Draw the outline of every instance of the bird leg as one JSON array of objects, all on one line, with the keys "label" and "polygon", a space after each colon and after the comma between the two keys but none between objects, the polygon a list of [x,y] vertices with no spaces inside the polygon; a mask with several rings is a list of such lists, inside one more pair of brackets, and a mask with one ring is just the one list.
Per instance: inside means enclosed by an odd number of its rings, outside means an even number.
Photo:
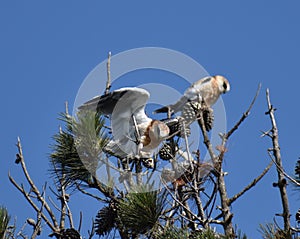
[{"label": "bird leg", "polygon": [[193,171],[193,167],[192,160],[189,148],[188,140],[186,132],[185,120],[182,117],[181,122],[183,130],[183,134],[186,146],[187,158],[188,161],[192,168],[192,172]]},{"label": "bird leg", "polygon": [[140,134],[138,128],[135,116],[133,114],[132,117],[135,129],[136,140],[137,148],[137,153],[136,157],[140,158],[138,157],[140,157],[140,152],[143,147],[143,143],[142,143]]},{"label": "bird leg", "polygon": [[167,112],[167,118],[170,119],[172,114],[172,111],[170,106],[167,106],[168,111]]}]

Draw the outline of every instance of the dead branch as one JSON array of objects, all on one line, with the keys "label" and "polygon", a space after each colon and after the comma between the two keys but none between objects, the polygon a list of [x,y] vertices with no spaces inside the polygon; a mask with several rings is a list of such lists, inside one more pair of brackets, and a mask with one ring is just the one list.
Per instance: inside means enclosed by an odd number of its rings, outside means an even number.
[{"label": "dead branch", "polygon": [[63,180],[63,184],[64,182],[64,176],[63,174],[61,180],[59,180],[60,182],[60,187],[61,191],[59,197],[60,202],[61,206],[60,211],[60,230],[64,229],[65,228],[65,224],[66,210],[67,210],[66,207],[66,202],[65,187],[62,183]]},{"label": "dead branch", "polygon": [[68,101],[66,101],[65,104],[65,114],[68,115],[69,115],[68,105]]},{"label": "dead branch", "polygon": [[110,90],[111,86],[111,73],[110,68],[111,56],[111,52],[108,53],[107,68],[107,80],[106,85],[105,94],[108,94]]},{"label": "dead branch", "polygon": [[[42,214],[41,216],[44,206],[44,204],[42,204],[40,210],[37,214],[37,220],[34,226],[34,230],[32,234],[31,239],[35,238],[41,234],[41,232],[42,228],[41,230]],[[42,196],[45,198],[46,191],[46,187],[47,183],[46,182],[43,188]]]},{"label": "dead branch", "polygon": [[227,204],[228,200],[227,192],[223,173],[222,172],[222,168],[223,156],[219,155],[219,157],[216,157],[214,152],[213,151],[213,147],[208,137],[208,136],[203,118],[203,114],[200,110],[200,116],[198,122],[200,126],[204,139],[204,143],[206,146],[210,155],[216,171],[218,190],[220,197],[222,208],[222,212],[223,220],[222,225],[224,229],[225,233],[225,235],[230,237],[234,235],[234,229],[231,221],[232,221],[233,214],[231,212],[229,205]]},{"label": "dead branch", "polygon": [[194,198],[196,203],[199,216],[202,218],[203,226],[203,227],[207,229],[209,225],[208,224],[207,218],[204,211],[203,207],[202,202],[199,195],[199,190],[197,190],[193,195]]},{"label": "dead branch", "polygon": [[80,215],[78,228],[77,231],[80,232],[81,231],[82,221],[83,215],[82,211],[80,211]]},{"label": "dead branch", "polygon": [[264,176],[269,170],[273,164],[272,160],[269,164],[258,177],[257,177],[241,191],[228,200],[228,204],[230,205],[245,193],[257,184]]},{"label": "dead branch", "polygon": [[[207,133],[203,116],[202,112],[200,110],[200,116],[198,120],[204,139],[204,143],[209,153],[215,168],[215,175],[217,179],[218,192],[219,192],[221,204],[221,209],[222,213],[220,214],[218,218],[223,217],[223,221],[218,221],[222,225],[227,236],[234,236],[234,229],[232,223],[232,219],[233,215],[231,212],[230,206],[239,196],[237,198],[233,197],[231,203],[229,198],[228,198],[226,186],[224,178],[224,174],[222,168],[224,157],[226,150],[226,145],[227,141],[232,134],[237,130],[242,123],[248,116],[258,96],[261,87],[260,83],[254,97],[247,110],[243,114],[237,123],[225,134],[221,136],[222,140],[222,144],[220,147],[220,152],[217,158],[213,150],[213,147],[210,141]],[[245,188],[240,196],[252,187],[253,187],[256,182],[255,180],[253,181],[249,188]]]},{"label": "dead branch", "polygon": [[268,153],[271,159],[276,166],[278,170],[279,170],[283,173],[285,177],[289,179],[289,180],[297,186],[300,186],[300,183],[288,174],[285,172],[284,168],[280,168],[279,165],[277,165],[276,161],[272,156],[269,150]]},{"label": "dead branch", "polygon": [[272,126],[271,132],[272,143],[273,147],[271,150],[273,153],[276,164],[278,179],[277,185],[279,189],[280,193],[283,210],[282,216],[284,221],[284,229],[287,233],[291,233],[290,216],[288,198],[286,190],[286,181],[282,164],[281,153],[280,151],[279,140],[278,130],[274,113],[276,109],[275,109],[271,103],[269,91],[267,88],[266,93],[266,97],[268,109],[268,111],[264,114],[269,115]]},{"label": "dead branch", "polygon": [[16,237],[18,238],[20,235],[22,238],[26,238],[26,239],[28,238],[24,235],[23,234],[24,231],[27,224],[27,221],[26,221],[20,230],[17,234]]},{"label": "dead branch", "polygon": [[[66,186],[64,175],[59,178],[58,183],[56,187],[57,192],[54,192],[50,187],[50,189],[54,194],[60,202],[60,208],[53,203],[50,197],[50,201],[54,206],[60,213],[60,223],[59,225],[50,205],[46,202],[46,184],[45,184],[41,194],[40,192],[31,178],[27,169],[23,155],[21,143],[19,137],[18,139],[17,145],[18,151],[16,163],[21,165],[22,170],[25,177],[30,187],[30,191],[28,192],[25,190],[23,184],[18,184],[10,174],[8,176],[10,181],[21,193],[36,212],[37,214],[37,221],[30,220],[31,224],[29,225],[33,226],[33,232],[30,238],[36,238],[41,232],[41,220],[44,220],[49,227],[52,231],[52,235],[59,237],[61,232],[65,230],[65,221],[67,216],[69,220],[70,227],[74,229],[72,213],[68,205],[69,196],[66,192],[65,186]],[[41,203],[41,207],[39,208],[36,203],[38,202]],[[37,201],[33,201],[34,198]],[[66,109],[67,111],[67,104]]]},{"label": "dead branch", "polygon": [[259,94],[261,87],[261,83],[260,85],[259,83],[258,88],[254,97],[247,110],[246,109],[246,113],[245,111],[242,116],[236,124],[234,125],[232,129],[227,132],[223,137],[227,140],[238,128],[242,123],[249,115],[252,108]]},{"label": "dead branch", "polygon": [[29,195],[22,186],[19,185],[9,173],[8,176],[10,181],[21,193],[29,203],[36,212],[41,214],[41,216],[46,223],[54,232],[57,231],[57,227],[50,222],[50,221],[44,213],[40,212],[40,210],[37,205],[33,202]]},{"label": "dead branch", "polygon": [[80,192],[86,195],[96,199],[98,201],[105,203],[109,203],[110,200],[103,199],[95,195],[88,192],[81,188],[79,184],[77,184],[76,187]]},{"label": "dead branch", "polygon": [[212,205],[209,212],[207,214],[207,218],[210,218],[212,214],[215,203],[216,203],[217,195],[218,188],[216,183],[211,176],[211,180],[214,184],[214,187],[212,192],[210,196],[207,195],[209,199],[208,200],[205,205],[203,209],[206,210],[211,204],[212,202]]},{"label": "dead branch", "polygon": [[53,225],[56,229],[58,226],[58,224],[56,219],[50,207],[43,197],[42,198],[41,194],[31,178],[26,167],[25,161],[23,155],[22,148],[19,136],[18,138],[17,146],[19,154],[18,155],[20,159],[21,167],[22,165],[22,170],[25,176],[27,181],[29,184],[31,188],[31,190],[37,197],[38,201],[39,201],[43,204],[53,223]]},{"label": "dead branch", "polygon": [[[203,219],[199,217],[195,214],[188,208],[179,200],[176,197],[170,190],[167,185],[166,185],[163,183],[165,187],[165,188],[169,193],[175,202],[178,204],[186,211],[195,219],[196,219],[200,222],[203,223]],[[164,182],[162,178],[161,181],[162,182]]]},{"label": "dead branch", "polygon": [[186,146],[187,159],[191,167],[191,171],[195,170],[193,168],[192,158],[190,152],[189,146],[187,132],[186,134],[186,129],[185,120],[182,119],[181,122],[184,134],[184,139]]}]

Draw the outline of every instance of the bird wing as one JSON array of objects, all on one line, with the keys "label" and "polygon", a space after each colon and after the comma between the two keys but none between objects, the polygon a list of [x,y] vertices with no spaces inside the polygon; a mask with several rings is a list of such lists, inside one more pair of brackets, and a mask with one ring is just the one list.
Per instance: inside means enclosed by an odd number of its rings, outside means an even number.
[{"label": "bird wing", "polygon": [[114,107],[111,118],[111,124],[113,133],[114,141],[109,146],[114,146],[111,148],[115,149],[119,148],[121,150],[117,150],[117,153],[124,156],[124,153],[130,156],[135,156],[137,153],[137,143],[136,141],[138,136],[136,131],[136,127],[138,127],[138,132],[140,137],[145,132],[146,128],[152,120],[145,114],[145,107],[146,103],[150,96],[149,92],[143,89],[139,88],[123,88],[119,90],[118,89],[117,94],[122,93],[120,97]]},{"label": "bird wing", "polygon": [[[204,95],[202,94],[206,93],[202,91],[211,87],[211,81],[213,78],[209,76],[207,77],[201,78],[201,79],[193,83],[185,92],[183,97],[185,97],[189,100],[191,101],[198,100],[199,98],[199,97],[204,97]],[[202,99],[200,98],[200,102]]]},{"label": "bird wing", "polygon": [[210,76],[202,78],[201,79],[193,83],[190,87],[186,89],[183,96],[175,103],[167,106],[165,106],[154,111],[154,113],[161,113],[168,112],[169,109],[171,113],[175,113],[182,110],[185,105],[188,101],[192,101],[196,100],[201,101],[202,99],[201,97],[202,89],[209,88],[208,86],[211,84],[211,79],[213,79]]},{"label": "bird wing", "polygon": [[126,90],[121,90],[125,88],[121,88],[121,89],[108,93],[108,94],[96,96],[94,97],[90,100],[86,102],[77,109],[82,110],[88,110],[100,112],[103,114],[107,115],[111,115],[115,106],[119,100],[126,92]]},{"label": "bird wing", "polygon": [[[122,88],[101,96],[97,96],[80,106],[78,110],[94,110],[111,116],[111,124],[113,136],[113,140],[107,145],[107,151],[114,152],[115,155],[124,156],[129,154],[131,155],[135,155],[137,151],[136,138],[136,130],[133,118],[134,117],[137,125],[146,125],[152,121],[145,113],[145,105],[150,96],[149,92],[141,88],[133,87],[128,87],[126,88]],[[137,127],[142,131],[144,130]]]},{"label": "bird wing", "polygon": [[130,117],[134,114],[138,115],[139,120],[142,121],[148,118],[145,113],[144,110],[146,103],[148,100],[150,95],[149,92],[141,88],[133,87],[125,87],[127,88],[122,88],[101,96],[96,96],[90,100],[86,102],[77,109],[82,110],[94,110],[103,114],[108,115],[112,115],[117,113],[113,111],[118,111],[118,114],[122,114],[129,115]]}]

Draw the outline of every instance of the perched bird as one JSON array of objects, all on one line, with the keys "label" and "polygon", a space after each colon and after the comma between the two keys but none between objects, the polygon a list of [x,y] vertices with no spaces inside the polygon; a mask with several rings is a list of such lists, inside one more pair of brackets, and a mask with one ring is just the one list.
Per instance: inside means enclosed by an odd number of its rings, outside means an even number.
[{"label": "perched bird", "polygon": [[[220,95],[225,93],[230,90],[230,85],[228,81],[225,77],[218,75],[203,78],[195,82],[185,91],[183,96],[175,103],[161,108],[154,111],[154,113],[160,113],[167,112],[169,115],[177,112],[181,112],[181,116],[185,121],[186,126],[187,124],[187,130],[189,130],[188,125],[195,121],[197,119],[199,119],[199,111],[202,110],[202,114],[204,119],[206,130],[208,131],[212,128],[213,120],[214,120],[213,111],[211,107],[218,99]],[[202,106],[205,105],[205,107]]]},{"label": "perched bird", "polygon": [[220,95],[225,93],[230,90],[230,85],[228,81],[225,77],[218,75],[214,76],[209,76],[201,79],[195,82],[185,91],[183,96],[174,104],[168,105],[154,111],[154,113],[160,113],[167,112],[174,113],[182,111],[187,102],[196,102],[200,103],[204,100],[207,106],[210,107],[217,101]]},{"label": "perched bird", "polygon": [[99,112],[106,115],[110,115],[113,138],[106,146],[105,150],[120,158],[132,158],[137,157],[146,158],[150,158],[153,152],[159,145],[159,144],[169,136],[169,127],[164,123],[158,120],[154,120],[148,117],[145,112],[145,106],[150,96],[149,92],[144,89],[135,87],[129,87],[127,88],[122,88],[101,96],[97,96],[80,106],[78,110],[91,110]]}]

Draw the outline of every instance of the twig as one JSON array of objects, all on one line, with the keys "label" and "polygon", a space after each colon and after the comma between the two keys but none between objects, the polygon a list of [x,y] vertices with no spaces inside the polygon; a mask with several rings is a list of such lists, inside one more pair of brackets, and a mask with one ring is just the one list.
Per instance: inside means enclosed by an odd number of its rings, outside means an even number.
[{"label": "twig", "polygon": [[250,105],[246,111],[247,112],[244,112],[242,116],[238,122],[234,125],[234,127],[225,134],[224,137],[226,140],[236,131],[241,124],[248,116],[249,115],[252,108],[259,94],[261,87],[261,83],[260,85],[259,83],[258,88],[254,97]]},{"label": "twig", "polygon": [[[34,230],[32,234],[31,239],[33,239],[37,237],[39,234],[40,236],[41,230],[41,226],[42,214],[41,216],[44,206],[44,204],[42,204],[40,210],[37,214],[37,219],[36,223],[34,227]],[[46,191],[46,187],[47,183],[46,182],[43,188],[42,196],[45,198]]]},{"label": "twig", "polygon": [[80,211],[80,215],[79,224],[77,231],[80,232],[81,231],[82,221],[83,215],[82,211]]},{"label": "twig", "polygon": [[[193,218],[197,219],[199,222],[203,223],[203,220],[196,215],[181,202],[176,198],[167,186],[166,184],[165,186],[166,190],[167,190],[175,202],[176,202],[181,206],[189,213],[191,214]],[[161,179],[160,179],[163,184],[164,184],[162,177]]]},{"label": "twig", "polygon": [[105,160],[106,169],[107,177],[109,184],[112,180],[111,179],[111,171],[110,170],[108,157],[106,157]]},{"label": "twig", "polygon": [[65,113],[68,117],[69,114],[68,107],[68,101],[66,101],[65,104]]},{"label": "twig", "polygon": [[297,186],[300,186],[300,183],[289,175],[290,174],[287,174],[283,168],[280,168],[276,161],[272,156],[269,150],[268,152],[269,156],[273,162],[276,166],[278,170],[279,170],[283,173],[286,178],[287,178],[293,183]]},{"label": "twig", "polygon": [[56,205],[52,198],[49,196],[48,197],[48,198],[53,207],[59,212],[62,213],[62,212],[58,205]]},{"label": "twig", "polygon": [[58,192],[60,192],[59,198],[61,206],[60,215],[60,230],[64,229],[65,227],[65,223],[66,209],[66,197],[65,188],[64,183],[65,185],[65,177],[64,173],[63,173],[59,181],[59,183],[60,183]]},{"label": "twig", "polygon": [[[32,207],[38,214],[40,210],[37,206],[32,200],[28,194],[25,190],[24,188],[17,184],[13,177],[12,177],[9,172],[8,176],[10,181],[22,194]],[[48,226],[55,232],[57,231],[57,227],[51,223],[44,213],[41,213],[41,216]]]},{"label": "twig", "polygon": [[210,218],[212,214],[215,203],[217,198],[217,194],[218,188],[217,184],[213,179],[211,176],[211,181],[213,181],[214,185],[213,191],[211,195],[205,205],[203,209],[206,210],[212,202],[212,205],[207,217]]},{"label": "twig", "polygon": [[224,221],[214,219],[210,219],[209,222],[210,223],[214,224],[223,225],[224,223]]},{"label": "twig", "polygon": [[74,226],[72,212],[68,204],[68,202],[66,202],[67,214],[69,221],[71,229],[72,228],[74,228]]},{"label": "twig", "polygon": [[193,196],[195,200],[197,207],[199,216],[202,218],[203,226],[204,228],[208,228],[207,218],[204,211],[203,207],[202,202],[199,195],[199,190],[198,188],[197,192],[194,193]]},{"label": "twig", "polygon": [[111,56],[111,52],[108,53],[107,68],[107,80],[106,85],[105,94],[108,94],[110,90],[111,86],[111,77],[110,68]]},{"label": "twig", "polygon": [[272,160],[269,164],[259,176],[257,177],[241,191],[228,200],[228,204],[230,205],[245,193],[257,184],[264,176],[269,170],[273,164]]},{"label": "twig", "polygon": [[27,170],[23,155],[22,148],[19,136],[18,138],[17,147],[19,152],[18,154],[21,160],[20,162],[22,167],[23,172],[28,182],[31,187],[31,191],[37,196],[38,201],[40,201],[45,207],[45,208],[49,215],[53,223],[55,228],[59,227],[56,219],[51,209],[45,200],[41,195],[37,187],[36,187]]},{"label": "twig", "polygon": [[189,148],[188,139],[186,131],[185,120],[181,120],[183,131],[185,143],[186,145],[187,159],[191,167],[191,171],[193,172],[194,171],[193,162],[192,164],[192,159]]},{"label": "twig", "polygon": [[103,199],[99,197],[84,190],[80,187],[81,186],[77,184],[76,186],[79,191],[84,194],[91,197],[96,199],[96,200],[104,203],[108,203],[109,201],[110,200]]}]

